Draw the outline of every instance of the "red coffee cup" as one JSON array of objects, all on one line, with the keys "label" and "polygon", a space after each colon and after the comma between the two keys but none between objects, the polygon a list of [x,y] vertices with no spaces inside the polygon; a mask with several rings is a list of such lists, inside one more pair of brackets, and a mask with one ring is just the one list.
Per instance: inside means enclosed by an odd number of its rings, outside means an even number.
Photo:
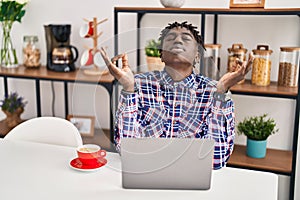
[{"label": "red coffee cup", "polygon": [[82,55],[81,57],[80,64],[81,62],[81,66],[88,66],[93,64],[93,50],[91,49],[87,50],[85,50]]},{"label": "red coffee cup", "polygon": [[101,150],[101,147],[97,145],[93,144],[87,144],[77,147],[77,150],[78,158],[82,163],[84,165],[94,165],[98,163],[99,162],[104,162],[104,159],[106,155],[106,151],[105,150]]},{"label": "red coffee cup", "polygon": [[94,28],[93,21],[91,21],[87,24],[85,24],[80,28],[80,32],[79,32],[81,37],[87,38],[93,36],[94,32]]}]

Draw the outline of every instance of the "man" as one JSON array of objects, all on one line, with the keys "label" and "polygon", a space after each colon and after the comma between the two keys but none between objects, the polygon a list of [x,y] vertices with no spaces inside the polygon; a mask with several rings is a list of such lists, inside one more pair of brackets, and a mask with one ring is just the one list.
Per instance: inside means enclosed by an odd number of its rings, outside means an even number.
[{"label": "man", "polygon": [[[182,23],[174,22],[162,30],[160,38],[161,44],[161,60],[166,63],[163,71],[157,71],[134,75],[129,68],[128,63],[127,55],[123,54],[116,56],[110,60],[103,48],[101,50],[101,54],[111,73],[123,86],[120,97],[118,110],[116,116],[115,142],[116,148],[119,152],[122,137],[162,137],[169,138],[173,137],[204,138],[212,138],[216,141],[214,153],[214,169],[218,169],[225,166],[233,149],[235,131],[234,108],[233,103],[228,94],[229,88],[237,83],[244,78],[245,74],[249,71],[252,60],[250,56],[248,64],[237,61],[237,71],[226,74],[217,82],[194,72],[194,64],[200,61],[203,55],[204,45],[201,37],[195,27],[185,22]],[[120,57],[122,60],[122,68],[118,68],[115,64]]]}]

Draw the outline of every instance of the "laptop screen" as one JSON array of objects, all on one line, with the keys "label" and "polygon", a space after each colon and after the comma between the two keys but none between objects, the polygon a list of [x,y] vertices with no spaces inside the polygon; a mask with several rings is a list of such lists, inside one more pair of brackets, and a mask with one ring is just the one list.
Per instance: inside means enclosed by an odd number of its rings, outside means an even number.
[{"label": "laptop screen", "polygon": [[121,142],[122,179],[123,187],[128,188],[155,189],[210,189],[211,173],[213,166],[213,162],[214,140],[208,139],[182,138],[123,138]]}]

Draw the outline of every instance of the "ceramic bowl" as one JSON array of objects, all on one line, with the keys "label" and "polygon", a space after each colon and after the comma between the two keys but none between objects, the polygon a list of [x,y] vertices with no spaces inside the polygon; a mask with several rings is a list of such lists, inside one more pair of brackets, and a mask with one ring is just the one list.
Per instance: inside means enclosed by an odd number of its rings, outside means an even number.
[{"label": "ceramic bowl", "polygon": [[160,0],[161,4],[165,7],[171,7],[178,8],[182,7],[185,2],[185,0]]}]

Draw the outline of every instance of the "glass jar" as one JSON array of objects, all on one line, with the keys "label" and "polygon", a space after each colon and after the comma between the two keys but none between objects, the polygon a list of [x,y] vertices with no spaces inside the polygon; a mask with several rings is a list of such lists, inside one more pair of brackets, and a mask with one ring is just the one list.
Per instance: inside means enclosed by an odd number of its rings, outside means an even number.
[{"label": "glass jar", "polygon": [[298,85],[299,64],[300,56],[300,47],[280,47],[280,61],[279,66],[278,81],[278,85],[280,86],[293,87],[297,87]]},{"label": "glass jar", "polygon": [[201,71],[201,73],[205,76],[210,78],[214,80],[219,80],[220,76],[220,52],[221,44],[205,44],[206,52],[205,50],[204,57],[204,65]]},{"label": "glass jar", "polygon": [[[243,47],[243,44],[233,44],[231,48],[228,48],[228,59],[227,72],[233,72],[237,70],[236,67],[236,61],[237,59],[243,62],[246,61],[246,57],[247,49]],[[237,83],[240,84],[244,83],[244,81],[245,81],[244,79]]]},{"label": "glass jar", "polygon": [[251,80],[252,84],[259,86],[268,86],[270,83],[271,68],[271,64],[270,55],[271,55],[273,51],[271,50],[269,50],[269,46],[267,45],[257,45],[257,49],[251,50],[253,51],[254,57],[252,68],[252,78]]},{"label": "glass jar", "polygon": [[39,46],[38,41],[38,37],[36,36],[24,36],[23,41],[23,65],[26,67],[39,67],[40,65],[40,55],[41,55]]}]

